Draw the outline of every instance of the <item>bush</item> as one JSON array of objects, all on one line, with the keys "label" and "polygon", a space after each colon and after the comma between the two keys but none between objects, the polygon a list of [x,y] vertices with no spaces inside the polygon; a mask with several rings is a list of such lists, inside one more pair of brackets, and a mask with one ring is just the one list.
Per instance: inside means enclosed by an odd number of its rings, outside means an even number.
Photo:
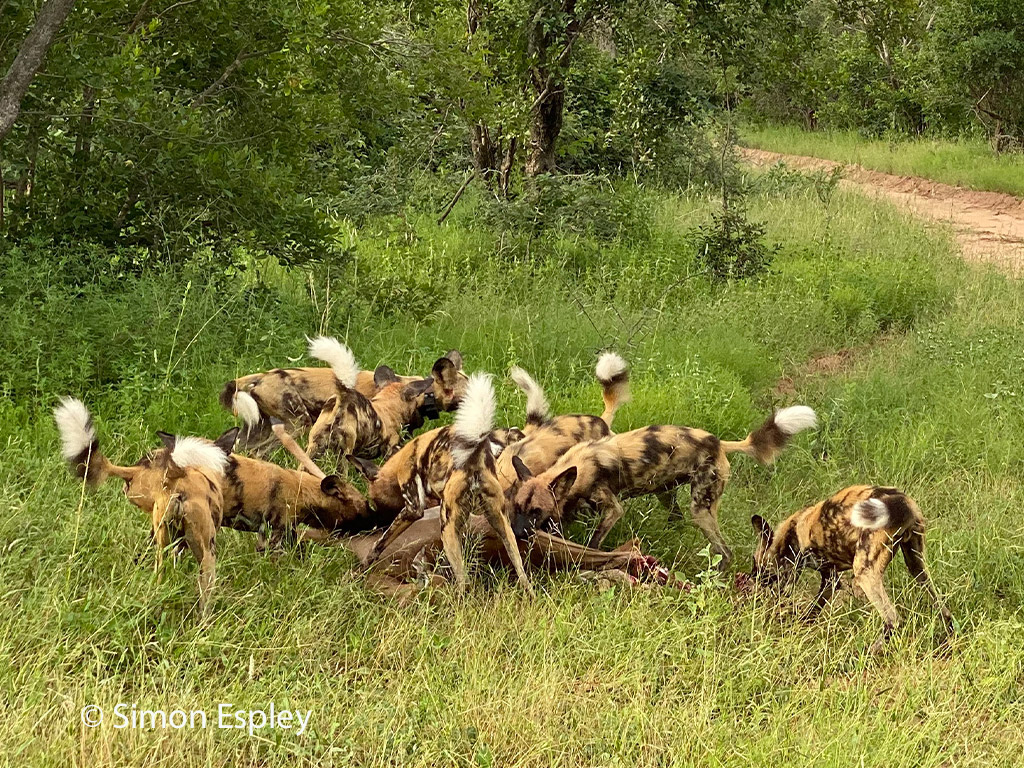
[{"label": "bush", "polygon": [[756,278],[766,274],[780,246],[764,243],[765,229],[763,225],[748,220],[742,208],[733,207],[713,214],[709,223],[697,228],[693,232],[696,248],[696,266],[714,282],[723,282]]},{"label": "bush", "polygon": [[499,231],[514,230],[535,236],[545,232],[591,237],[603,241],[624,238],[634,241],[649,238],[651,231],[652,204],[644,191],[634,184],[613,182],[609,177],[589,173],[576,176],[542,176],[531,180],[517,197],[509,200],[490,199],[482,203],[483,218]]}]

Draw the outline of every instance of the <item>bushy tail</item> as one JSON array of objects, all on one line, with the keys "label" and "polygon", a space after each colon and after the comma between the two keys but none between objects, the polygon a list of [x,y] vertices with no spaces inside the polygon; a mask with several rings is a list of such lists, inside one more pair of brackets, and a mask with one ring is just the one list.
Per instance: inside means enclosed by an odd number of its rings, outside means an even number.
[{"label": "bushy tail", "polygon": [[781,452],[792,436],[804,430],[816,427],[817,419],[815,412],[807,406],[799,405],[781,409],[763,423],[758,429],[751,433],[743,441],[722,441],[721,445],[725,453],[742,452],[765,464],[771,463]]},{"label": "bushy tail", "polygon": [[484,373],[474,373],[469,377],[466,389],[455,417],[451,447],[453,459],[453,466],[457,469],[464,467],[480,446],[488,442],[493,426],[496,406],[492,376]]},{"label": "bushy tail", "polygon": [[510,376],[514,382],[527,397],[525,426],[534,428],[543,425],[550,417],[550,406],[542,387],[522,368],[515,366],[510,371]]},{"label": "bushy tail", "polygon": [[231,402],[231,409],[235,415],[239,417],[246,426],[250,430],[259,425],[261,421],[265,418],[261,412],[258,404],[254,398],[247,392],[239,390],[234,392]]},{"label": "bushy tail", "polygon": [[76,477],[87,482],[90,486],[94,486],[106,478],[107,461],[100,451],[91,414],[83,403],[77,399],[66,396],[53,411],[54,418],[61,437],[62,453],[72,472]]},{"label": "bushy tail", "polygon": [[630,399],[628,363],[616,353],[608,352],[601,355],[595,367],[595,375],[602,387],[603,391],[604,410],[601,417],[610,428],[617,410]]},{"label": "bushy tail", "polygon": [[320,336],[309,340],[308,355],[329,364],[337,379],[345,386],[349,388],[355,388],[359,371],[359,367],[351,350],[346,346],[333,337]]},{"label": "bushy tail", "polygon": [[851,512],[851,522],[855,527],[868,530],[876,530],[884,528],[907,526],[915,520],[913,504],[903,493],[896,493],[879,498],[871,498],[859,501],[853,505]]}]

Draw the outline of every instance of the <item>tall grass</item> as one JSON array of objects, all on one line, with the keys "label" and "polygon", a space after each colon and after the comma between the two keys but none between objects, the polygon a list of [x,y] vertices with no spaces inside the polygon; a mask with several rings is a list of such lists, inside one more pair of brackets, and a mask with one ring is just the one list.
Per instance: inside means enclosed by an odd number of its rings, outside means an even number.
[{"label": "tall grass", "polygon": [[[754,198],[751,209],[782,247],[771,274],[753,285],[712,286],[695,274],[686,231],[705,216],[710,203],[700,198],[651,196],[651,236],[635,242],[553,233],[526,249],[477,226],[469,204],[440,229],[416,217],[352,235],[353,261],[308,275],[257,265],[228,282],[154,276],[95,279],[73,287],[41,272],[31,253],[9,253],[3,281],[0,424],[0,690],[3,694],[0,751],[8,763],[44,765],[688,765],[1008,765],[1020,760],[1024,631],[1019,509],[1024,502],[1021,392],[1024,310],[1017,285],[959,264],[945,241],[884,206],[839,192],[826,202],[800,185]],[[459,346],[470,369],[502,372],[515,362],[537,374],[558,411],[597,412],[600,398],[589,373],[599,348],[616,347],[633,363],[635,399],[621,411],[617,429],[673,421],[739,437],[775,406],[803,401],[820,411],[821,430],[799,439],[771,469],[739,458],[721,510],[723,529],[743,568],[754,540],[748,521],[754,511],[775,520],[852,482],[898,484],[917,498],[930,521],[928,559],[958,621],[961,635],[947,656],[933,642],[934,612],[897,562],[889,573],[890,588],[907,623],[881,658],[862,653],[879,631],[879,619],[846,591],[814,626],[794,621],[795,605],[740,600],[708,566],[703,540],[691,525],[670,521],[651,499],[631,500],[613,542],[639,535],[646,548],[698,583],[693,593],[653,590],[597,592],[570,577],[536,578],[540,596],[531,601],[502,575],[477,572],[470,595],[398,607],[367,594],[347,555],[331,548],[261,557],[247,535],[225,530],[218,538],[218,581],[213,620],[203,628],[194,622],[195,564],[184,560],[158,583],[150,568],[144,521],[113,484],[85,496],[63,468],[48,410],[60,394],[78,394],[93,405],[104,450],[117,459],[135,460],[160,429],[214,435],[232,422],[215,401],[223,379],[299,358],[304,335],[324,329],[347,339],[364,363],[424,373],[439,352]],[[309,733],[84,729],[78,713],[85,704],[194,709],[261,706],[313,709]],[[846,347],[854,349],[844,369],[825,376],[807,361]],[[501,419],[521,422],[522,400],[509,384],[499,386]],[[808,600],[813,588],[810,575],[794,601]]]},{"label": "tall grass", "polygon": [[977,139],[944,140],[928,139],[890,141],[866,138],[853,131],[808,132],[796,126],[765,126],[749,126],[743,131],[742,142],[750,147],[790,154],[818,157],[844,163],[855,163],[871,169],[891,174],[920,177],[972,189],[992,191],[1024,196],[1024,156],[1017,154],[996,155],[986,143]]}]

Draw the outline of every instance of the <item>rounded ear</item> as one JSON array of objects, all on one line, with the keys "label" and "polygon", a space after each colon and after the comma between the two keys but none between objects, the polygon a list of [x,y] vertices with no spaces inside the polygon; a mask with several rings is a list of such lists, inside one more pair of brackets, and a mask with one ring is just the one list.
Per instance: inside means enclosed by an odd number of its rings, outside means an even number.
[{"label": "rounded ear", "polygon": [[327,475],[321,481],[320,485],[321,491],[326,495],[334,497],[342,497],[342,491],[345,489],[346,483],[339,475]]},{"label": "rounded ear", "polygon": [[[377,476],[379,472],[377,465],[370,461],[349,454],[346,458],[348,462],[354,465],[361,474],[368,480],[373,481]],[[323,490],[323,482],[334,476],[329,476],[320,484]]]},{"label": "rounded ear", "polygon": [[512,458],[513,467],[515,468],[517,475],[520,481],[524,482],[533,477],[532,473],[519,456],[517,455]]},{"label": "rounded ear", "polygon": [[550,485],[551,490],[556,499],[561,499],[568,495],[577,478],[578,471],[576,466],[571,466],[558,475]]},{"label": "rounded ear", "polygon": [[461,371],[463,368],[463,358],[461,352],[455,348],[447,352],[444,357],[451,361],[455,365],[456,370]]},{"label": "rounded ear", "polygon": [[457,382],[458,376],[458,369],[449,357],[442,357],[437,360],[432,368],[431,375],[433,379],[438,381],[447,390],[453,390]]},{"label": "rounded ear", "polygon": [[392,368],[386,365],[381,365],[376,368],[374,372],[374,384],[377,389],[381,389],[390,384],[402,381]]},{"label": "rounded ear", "polygon": [[766,546],[770,544],[773,538],[773,530],[770,525],[762,516],[754,514],[751,518],[751,524],[756,534],[760,536]]},{"label": "rounded ear", "polygon": [[157,431],[157,435],[167,450],[173,451],[176,443],[176,436],[167,432]]},{"label": "rounded ear", "polygon": [[404,396],[408,399],[413,399],[422,395],[432,390],[434,385],[434,378],[425,378],[407,385],[403,392]]},{"label": "rounded ear", "polygon": [[231,455],[240,430],[237,426],[226,431],[214,441],[214,445],[227,455]]}]

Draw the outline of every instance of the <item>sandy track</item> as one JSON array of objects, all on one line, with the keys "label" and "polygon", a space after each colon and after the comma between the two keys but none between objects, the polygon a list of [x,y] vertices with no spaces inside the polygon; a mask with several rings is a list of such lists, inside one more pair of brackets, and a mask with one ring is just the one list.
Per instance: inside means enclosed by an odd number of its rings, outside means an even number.
[{"label": "sandy track", "polygon": [[813,171],[843,167],[842,185],[894,203],[926,219],[952,225],[963,256],[968,260],[994,264],[1006,273],[1018,276],[1024,275],[1024,200],[1007,194],[972,190],[925,179],[892,175],[867,169],[859,165],[848,165],[818,158],[788,155],[756,149],[740,148],[741,156],[755,166],[770,166],[783,161],[790,168]]}]

